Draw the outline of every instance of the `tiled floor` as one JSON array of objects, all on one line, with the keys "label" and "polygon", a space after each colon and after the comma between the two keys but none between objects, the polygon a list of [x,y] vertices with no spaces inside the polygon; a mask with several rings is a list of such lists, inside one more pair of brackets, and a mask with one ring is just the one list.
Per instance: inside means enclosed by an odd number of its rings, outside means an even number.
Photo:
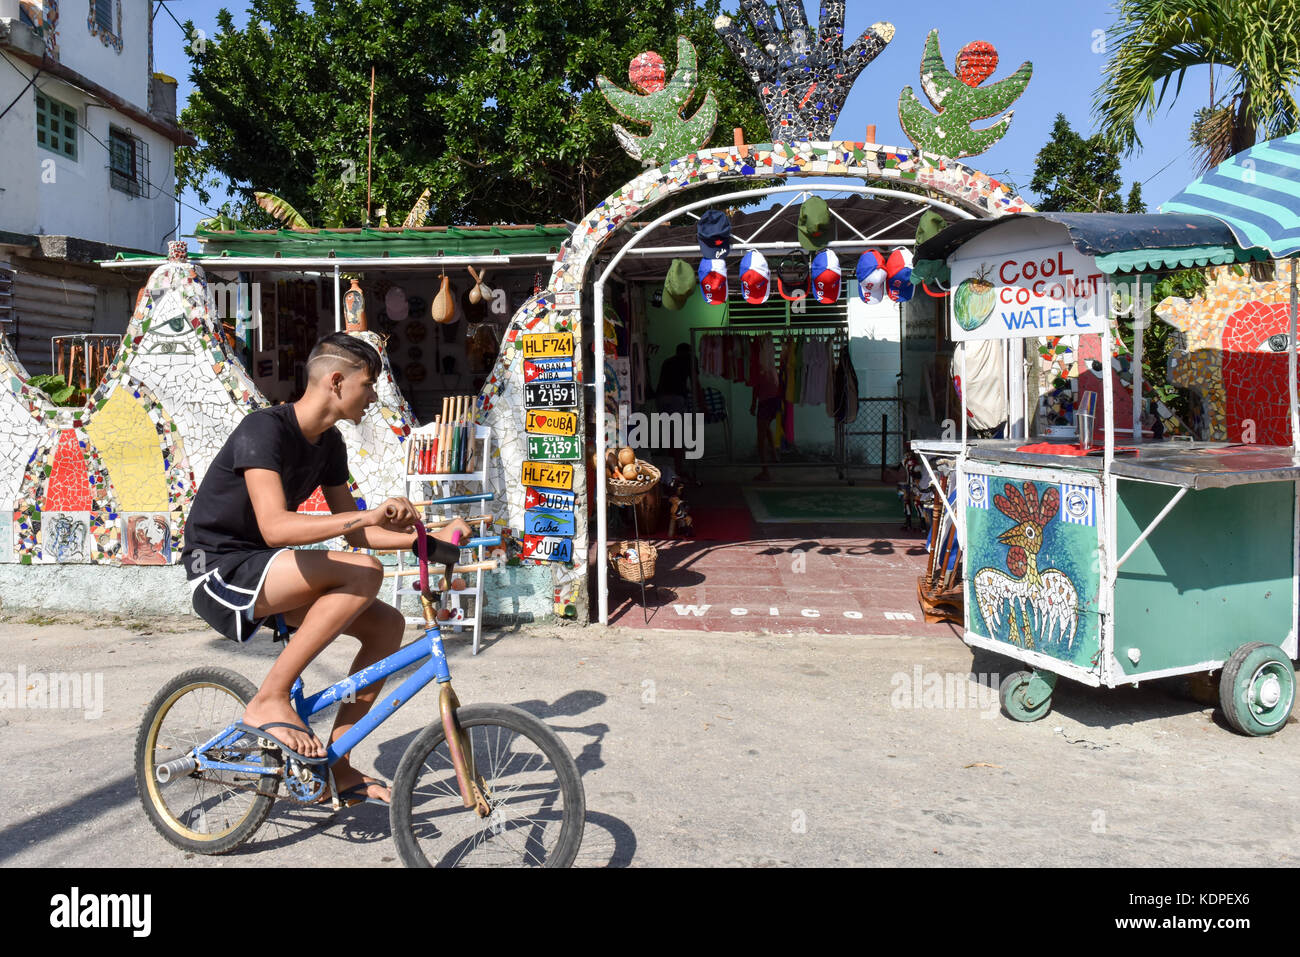
[{"label": "tiled floor", "polygon": [[[652,588],[647,588],[644,611],[639,586],[625,583],[610,569],[610,624],[671,630],[807,632],[847,634],[915,634],[918,627],[946,628],[942,625],[925,626],[916,600],[915,583],[927,566],[924,533],[904,531],[900,520],[888,525],[841,524],[834,526],[775,524],[754,525],[756,531],[748,540],[731,542],[684,539],[676,540],[652,539],[659,550]],[[688,496],[695,513],[716,503],[743,503],[739,485],[706,481],[704,488],[691,490]],[[595,574],[593,569],[593,615]]]}]

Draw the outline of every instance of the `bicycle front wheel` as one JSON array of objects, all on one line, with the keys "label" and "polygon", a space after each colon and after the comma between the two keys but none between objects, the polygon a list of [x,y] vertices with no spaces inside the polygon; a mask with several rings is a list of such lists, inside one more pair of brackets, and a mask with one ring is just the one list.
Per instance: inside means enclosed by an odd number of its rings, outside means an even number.
[{"label": "bicycle front wheel", "polygon": [[[257,689],[246,677],[225,668],[199,667],[177,676],[160,690],[147,709],[138,734],[135,753],[137,791],[150,821],[164,838],[177,847],[202,854],[223,854],[249,839],[270,813],[279,782],[276,776],[238,772],[193,770],[164,784],[157,780],[158,765],[183,757],[231,723],[238,721]],[[245,736],[234,747],[210,751],[209,758],[277,769],[279,762],[277,751],[259,748],[256,742]]]},{"label": "bicycle front wheel", "polygon": [[485,817],[463,805],[441,722],[430,725],[415,738],[400,762],[392,787],[391,827],[402,861],[410,867],[451,866],[566,867],[572,864],[581,842],[585,818],[585,797],[578,769],[568,749],[547,725],[521,709],[499,703],[459,707],[456,717],[468,743],[480,788],[485,790],[491,812]]}]

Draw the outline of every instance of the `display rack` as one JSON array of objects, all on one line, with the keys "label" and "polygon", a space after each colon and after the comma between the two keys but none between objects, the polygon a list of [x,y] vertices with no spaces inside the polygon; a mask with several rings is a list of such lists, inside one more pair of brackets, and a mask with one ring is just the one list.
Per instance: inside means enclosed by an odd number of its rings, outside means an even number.
[{"label": "display rack", "polygon": [[[492,496],[487,491],[487,463],[490,459],[491,431],[488,426],[472,425],[474,446],[469,461],[477,466],[476,470],[460,473],[421,472],[408,469],[406,479],[406,495],[413,503],[425,500],[424,485],[430,488],[429,498],[441,503],[424,507],[426,524],[461,517],[475,529],[475,536],[481,538],[489,534],[492,517],[487,507]],[[451,616],[439,625],[458,634],[467,628],[472,630],[472,651],[476,656],[480,647],[484,590],[484,571],[481,567],[474,571],[474,582],[461,591],[447,590],[440,601]],[[402,596],[419,595],[419,586],[402,586],[408,552],[399,552],[397,573],[394,577],[393,603],[396,607]],[[435,422],[412,431],[408,442],[436,437],[440,426]],[[455,484],[477,485],[478,492],[462,495],[452,493],[449,487]],[[474,564],[482,565],[486,561],[485,544],[474,547]],[[413,624],[424,624],[424,617],[407,615],[406,622]],[[473,598],[472,612],[466,613],[464,598]],[[467,513],[459,516],[453,514],[458,506],[467,509]]]},{"label": "display rack", "polygon": [[[698,369],[699,341],[704,335],[736,335],[748,338],[759,337],[771,338],[774,343],[774,360],[779,367],[782,360],[783,340],[787,338],[814,339],[829,339],[832,343],[832,367],[828,373],[832,375],[842,356],[847,354],[850,346],[847,323],[837,322],[793,323],[692,327],[690,331],[692,356],[697,360],[692,363],[692,384],[693,392],[700,387]],[[835,465],[839,478],[843,479],[847,471],[846,423],[837,417],[834,421],[834,440],[831,464]],[[767,463],[768,467],[787,467],[826,464],[826,460],[801,456],[797,459],[786,459]],[[728,461],[734,462],[735,458],[731,443],[732,430],[727,429]],[[744,383],[731,383],[745,388]]]}]

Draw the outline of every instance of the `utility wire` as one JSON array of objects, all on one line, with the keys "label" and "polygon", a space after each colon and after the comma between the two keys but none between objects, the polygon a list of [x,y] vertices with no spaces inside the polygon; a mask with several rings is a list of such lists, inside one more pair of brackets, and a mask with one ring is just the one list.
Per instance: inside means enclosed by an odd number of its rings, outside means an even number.
[{"label": "utility wire", "polygon": [[[144,184],[157,191],[154,195],[144,198],[153,199],[159,193],[166,195],[181,205],[205,216],[211,218],[219,215],[218,213],[192,205],[160,185],[153,182],[147,177],[143,177]],[[111,160],[112,154],[112,148],[101,140],[78,119],[75,124],[88,135],[92,140],[100,145],[107,151]],[[0,52],[0,59],[3,59],[21,75],[25,75],[8,57]],[[30,87],[35,81],[36,77],[34,75],[28,85]],[[38,86],[36,90],[44,92],[43,88]],[[113,168],[110,163],[109,170]]]}]

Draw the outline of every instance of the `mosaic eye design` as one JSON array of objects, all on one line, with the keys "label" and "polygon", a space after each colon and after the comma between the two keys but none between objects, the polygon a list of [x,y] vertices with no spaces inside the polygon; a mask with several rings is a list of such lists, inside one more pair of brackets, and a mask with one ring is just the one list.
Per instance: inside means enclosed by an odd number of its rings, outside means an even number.
[{"label": "mosaic eye design", "polygon": [[1270,353],[1285,353],[1289,347],[1289,335],[1284,333],[1277,333],[1268,336],[1257,345],[1256,351]]}]

